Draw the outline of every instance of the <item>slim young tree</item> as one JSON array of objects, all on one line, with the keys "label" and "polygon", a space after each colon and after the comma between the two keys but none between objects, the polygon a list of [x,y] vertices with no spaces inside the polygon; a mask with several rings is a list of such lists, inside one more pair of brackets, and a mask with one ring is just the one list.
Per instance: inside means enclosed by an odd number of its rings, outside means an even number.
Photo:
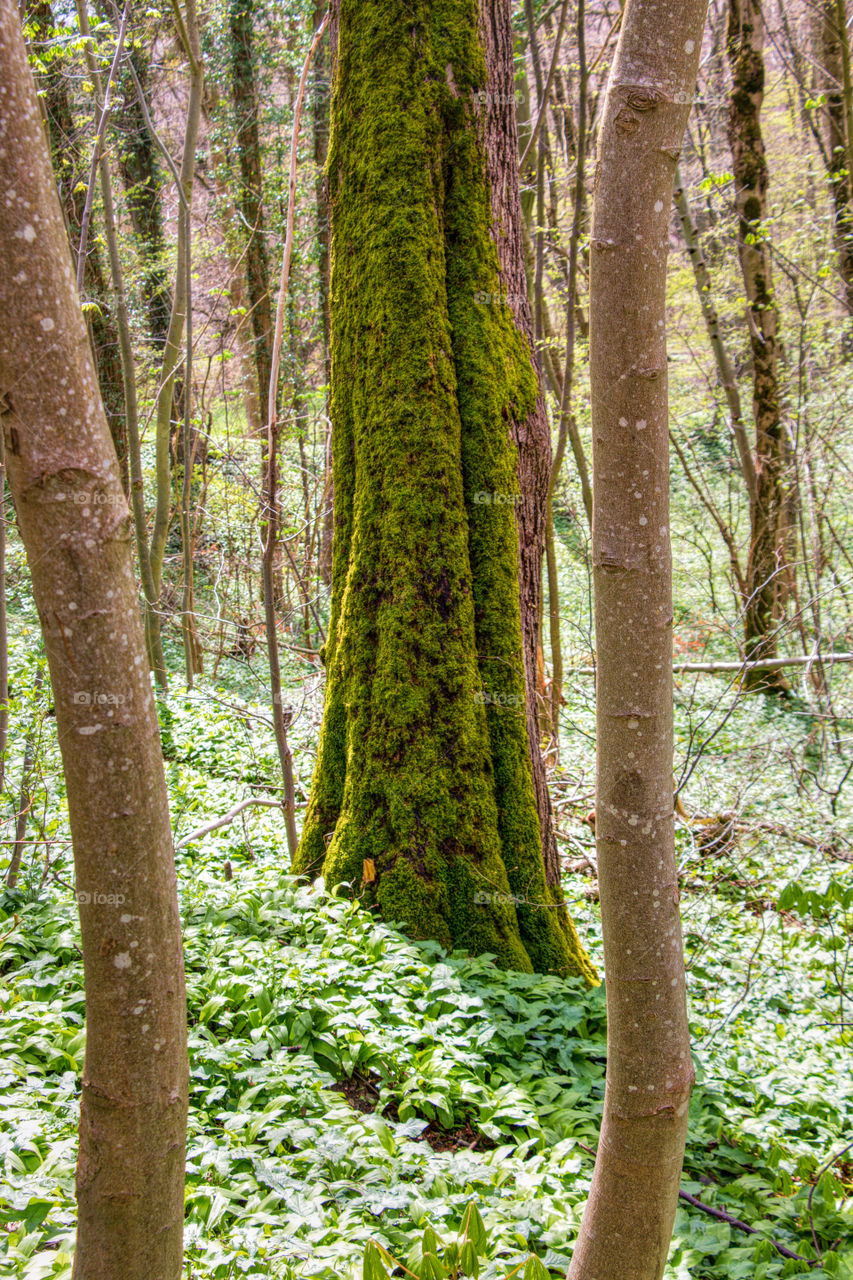
[{"label": "slim young tree", "polygon": [[[170,451],[175,388],[181,372],[181,345],[191,304],[189,272],[196,146],[202,111],[204,76],[199,25],[195,0],[172,0],[172,11],[182,52],[188,63],[189,87],[179,179],[183,195],[178,212],[177,261],[171,312],[158,384],[156,420],[156,503],[151,537],[150,560],[157,597],[161,589],[164,556],[172,515],[172,485]],[[186,386],[184,395],[191,398],[192,388]],[[192,402],[187,398],[185,408]]]},{"label": "slim young tree", "polygon": [[596,831],[608,1008],[608,1059],[604,1113],[592,1185],[568,1276],[572,1280],[659,1280],[665,1267],[677,1201],[693,1075],[689,1038],[674,840],[672,784],[672,611],[666,334],[666,274],[673,178],[696,81],[707,0],[627,0],[599,137],[591,248],[590,359],[594,480],[593,552],[597,667],[597,780]]},{"label": "slim young tree", "polygon": [[470,0],[417,1],[404,9],[377,1],[336,0],[331,11],[334,85],[329,166],[332,238],[332,400],[335,514],[332,614],[325,654],[328,682],[318,761],[296,867],[335,883],[346,882],[416,935],[495,954],[503,965],[593,976],[561,897],[532,706],[545,505],[550,450],[534,364],[520,238],[510,4]]},{"label": "slim young tree", "polygon": [[34,87],[22,41],[16,0],[0,0],[0,180],[5,196],[0,205],[0,414],[10,486],[26,551],[47,654],[68,798],[85,971],[87,1044],[82,1087],[77,1185],[78,1219],[74,1280],[178,1280],[181,1272],[185,1142],[188,1080],[183,965],[174,863],[165,781],[131,558],[130,516],[99,394]]},{"label": "slim young tree", "polygon": [[255,0],[229,0],[229,23],[231,66],[231,87],[235,116],[235,141],[238,163],[237,202],[246,241],[245,255],[247,291],[254,345],[254,358],[258,387],[259,402],[263,407],[268,401],[271,368],[273,331],[269,265],[266,241],[263,196],[263,171],[258,113],[259,105],[256,71],[255,23],[257,19]]},{"label": "slim young tree", "polygon": [[[762,225],[766,219],[768,172],[760,120],[764,89],[763,21],[758,0],[728,0],[727,52],[732,78],[728,131],[732,155],[738,230],[738,252],[747,302],[746,306],[752,362],[755,474],[755,488],[751,498],[751,539],[746,573],[748,597],[744,612],[746,659],[772,659],[778,655],[777,637],[786,564],[787,519],[785,485],[787,446],[782,411],[779,364],[781,344],[769,246]],[[751,671],[745,675],[745,686],[781,690],[789,688],[782,672]]]},{"label": "slim young tree", "polygon": [[139,98],[140,91],[150,98],[149,80],[151,55],[144,43],[147,34],[139,32],[131,43],[120,85],[121,93],[112,121],[118,136],[117,162],[126,193],[126,203],[138,250],[142,272],[141,289],[151,343],[161,354],[167,337],[171,308],[171,297],[165,260],[166,243],[161,190],[161,162]]}]

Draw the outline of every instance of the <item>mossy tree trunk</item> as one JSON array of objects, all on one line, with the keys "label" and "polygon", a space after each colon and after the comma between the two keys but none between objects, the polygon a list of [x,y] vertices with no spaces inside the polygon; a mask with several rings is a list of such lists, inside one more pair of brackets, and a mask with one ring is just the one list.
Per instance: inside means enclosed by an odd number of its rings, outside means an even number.
[{"label": "mossy tree trunk", "polygon": [[80,1105],[80,1139],[76,1178],[78,1209],[74,1280],[178,1280],[181,1272],[188,1075],[183,957],[169,812],[156,713],[149,680],[131,549],[130,516],[97,388],[34,87],[22,41],[16,0],[0,0],[0,183],[7,197],[0,203],[0,416],[8,474],[47,654],[71,827],[86,995],[86,1046]]},{"label": "mossy tree trunk", "polygon": [[[788,450],[782,413],[779,365],[781,344],[770,251],[763,225],[767,215],[768,171],[760,121],[765,79],[762,14],[756,0],[728,0],[727,53],[732,75],[728,130],[733,162],[738,233],[738,252],[746,296],[752,366],[755,443],[755,491],[750,503],[751,539],[747,568],[748,600],[744,612],[746,658],[767,659],[778,655],[777,636],[782,610],[788,524],[784,486]],[[782,673],[753,672],[744,679],[747,686],[783,691],[789,687]]]},{"label": "mossy tree trunk", "polygon": [[[419,0],[403,9],[376,1],[334,0],[332,34],[334,73],[329,165],[332,233],[332,401],[335,507],[332,614],[326,651],[328,678],[325,713],[312,794],[295,866],[303,873],[323,872],[328,884],[346,883],[415,936],[496,955],[501,965],[595,978],[561,897],[531,694],[534,686],[544,513],[550,449],[530,341],[531,330],[520,239],[509,4],[502,0],[477,8],[476,0]],[[546,845],[536,801],[539,781]]]}]

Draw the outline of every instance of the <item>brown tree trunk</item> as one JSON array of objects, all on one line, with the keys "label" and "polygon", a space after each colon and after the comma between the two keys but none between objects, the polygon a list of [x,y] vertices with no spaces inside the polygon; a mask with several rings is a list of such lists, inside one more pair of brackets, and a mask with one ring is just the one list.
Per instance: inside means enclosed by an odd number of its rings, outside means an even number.
[{"label": "brown tree trunk", "polygon": [[594,479],[593,553],[597,666],[597,776],[596,835],[607,992],[608,1050],[604,1114],[593,1180],[569,1274],[570,1280],[659,1280],[664,1271],[677,1202],[693,1076],[687,1018],[674,837],[672,782],[672,611],[666,334],[666,272],[673,176],[694,92],[707,0],[628,0],[606,97],[599,141],[591,249],[590,362]]},{"label": "brown tree trunk", "polygon": [[485,139],[492,208],[492,234],[498,249],[501,289],[508,297],[517,328],[523,336],[536,375],[538,391],[535,407],[524,417],[512,419],[512,438],[517,451],[517,471],[521,502],[515,506],[518,532],[521,611],[527,696],[527,724],[532,771],[540,822],[543,856],[549,885],[559,881],[559,868],[550,797],[539,741],[537,709],[537,653],[542,603],[542,569],[546,527],[547,498],[551,464],[551,443],[538,363],[533,344],[533,321],[525,274],[518,169],[518,142],[514,106],[513,35],[509,0],[479,0],[480,23],[484,41],[489,88],[485,117]]},{"label": "brown tree trunk", "polygon": [[63,225],[14,0],[0,0],[0,182],[14,197],[0,202],[0,312],[0,412],[10,481],[46,646],[69,804],[85,969],[87,1044],[82,1091],[77,1186],[79,1215],[74,1280],[178,1280],[181,1272],[187,1077],[184,979],[175,874],[166,789],[131,558],[130,518],[86,340]]},{"label": "brown tree trunk", "polygon": [[[779,377],[779,320],[773,285],[771,256],[762,225],[766,218],[768,173],[760,120],[764,88],[763,23],[757,0],[729,0],[727,39],[727,53],[733,79],[727,132],[732,153],[738,231],[738,251],[746,297],[752,362],[755,445],[755,492],[751,507],[751,542],[747,568],[748,600],[744,611],[745,655],[748,660],[771,659],[778,654],[777,631],[781,614],[781,592],[785,568],[786,519],[784,485],[787,449],[783,422]],[[747,687],[782,690],[788,687],[783,675],[749,671],[744,679]]]}]

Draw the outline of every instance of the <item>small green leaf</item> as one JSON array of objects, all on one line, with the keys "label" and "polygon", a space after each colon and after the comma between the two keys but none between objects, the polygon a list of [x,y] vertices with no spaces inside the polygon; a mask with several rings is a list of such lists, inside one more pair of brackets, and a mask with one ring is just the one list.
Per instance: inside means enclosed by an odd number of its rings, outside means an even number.
[{"label": "small green leaf", "polygon": [[388,1273],[383,1262],[379,1249],[373,1241],[369,1241],[365,1248],[363,1264],[363,1280],[388,1280]]}]

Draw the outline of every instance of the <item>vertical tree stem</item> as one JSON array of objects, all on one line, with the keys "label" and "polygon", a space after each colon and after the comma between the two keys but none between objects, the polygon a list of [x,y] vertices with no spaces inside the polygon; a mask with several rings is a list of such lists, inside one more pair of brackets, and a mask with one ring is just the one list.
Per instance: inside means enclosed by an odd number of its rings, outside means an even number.
[{"label": "vertical tree stem", "polygon": [[607,993],[608,1051],[604,1115],[592,1183],[569,1273],[570,1280],[660,1280],[665,1267],[677,1202],[693,1074],[690,1049],[674,843],[672,776],[672,584],[669,524],[669,469],[666,337],[666,271],[673,177],[695,85],[707,0],[628,0],[607,92],[599,141],[591,248],[590,359],[594,476],[593,564],[597,663],[597,776],[596,833]]},{"label": "vertical tree stem", "polygon": [[277,306],[267,407],[267,465],[264,489],[264,502],[267,519],[267,527],[262,566],[266,631],[274,728],[284,785],[284,809],[288,846],[291,857],[295,855],[298,843],[295,819],[295,793],[292,758],[287,739],[289,719],[282,702],[281,679],[274,586],[274,564],[279,522],[277,474],[278,427],[277,418],[277,391],[284,320],[294,237],[298,140],[307,78],[313,56],[330,19],[327,12],[315,32],[303,65],[296,98],[290,156],[286,236]]}]

